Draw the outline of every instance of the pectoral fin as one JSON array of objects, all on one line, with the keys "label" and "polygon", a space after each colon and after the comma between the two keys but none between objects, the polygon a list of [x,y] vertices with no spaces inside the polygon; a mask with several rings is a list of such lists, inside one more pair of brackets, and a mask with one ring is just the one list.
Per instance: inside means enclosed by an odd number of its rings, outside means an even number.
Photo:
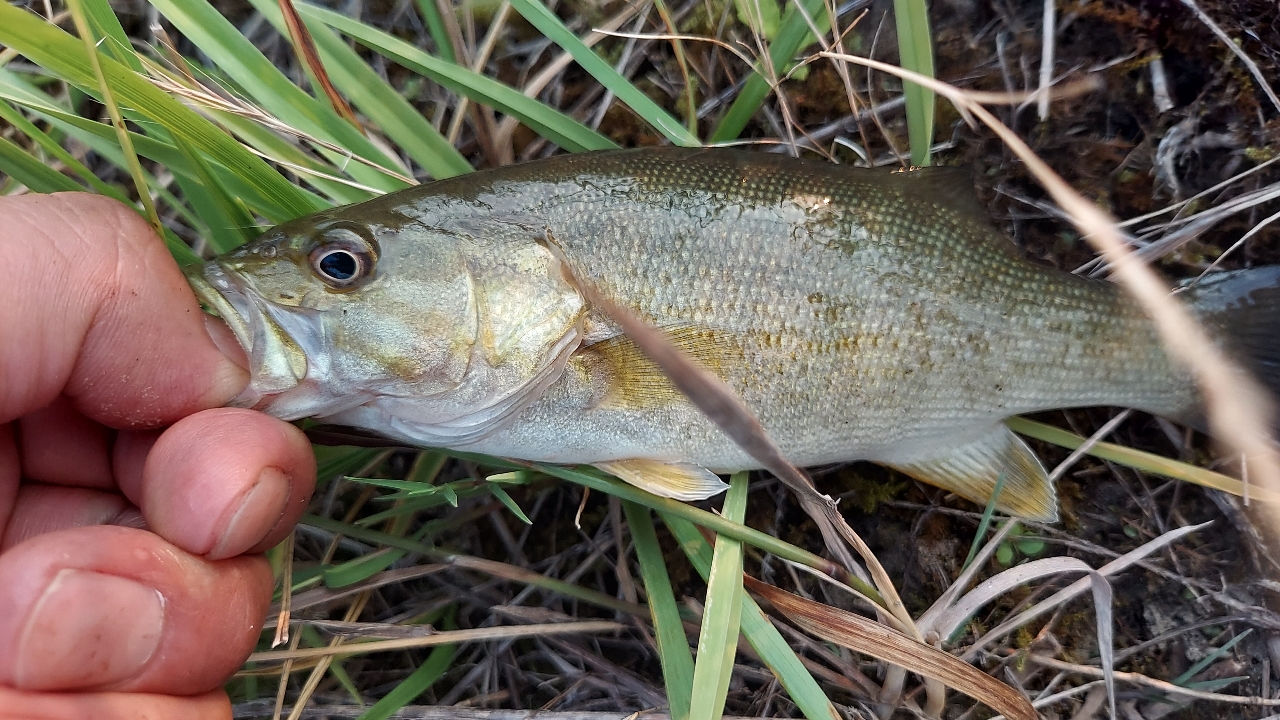
[{"label": "pectoral fin", "polygon": [[956,448],[946,455],[934,459],[889,465],[919,480],[945,489],[983,506],[988,503],[1002,472],[1005,479],[995,506],[998,510],[1017,517],[1050,522],[1058,520],[1058,511],[1056,494],[1041,463],[1022,439],[1002,424],[981,438]]},{"label": "pectoral fin", "polygon": [[701,466],[685,463],[667,463],[655,460],[638,459],[594,463],[596,467],[652,494],[683,501],[692,501],[705,499],[725,491],[729,487],[718,476]]}]

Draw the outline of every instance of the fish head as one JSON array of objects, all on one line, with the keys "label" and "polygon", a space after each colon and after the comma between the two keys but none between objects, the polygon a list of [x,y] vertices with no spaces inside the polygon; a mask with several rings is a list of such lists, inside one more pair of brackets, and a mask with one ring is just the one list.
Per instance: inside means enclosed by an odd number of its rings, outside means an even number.
[{"label": "fish head", "polygon": [[514,418],[553,384],[580,343],[585,304],[540,236],[536,219],[493,217],[451,202],[388,196],[385,201],[334,209],[282,224],[249,244],[186,272],[191,285],[206,307],[225,319],[249,358],[250,384],[231,404],[261,410],[287,420],[316,417],[424,445],[459,446],[488,436]]},{"label": "fish head", "polygon": [[476,297],[462,237],[417,223],[374,223],[357,220],[335,210],[284,223],[240,248],[186,271],[188,281],[205,306],[225,320],[249,357],[250,385],[230,404],[258,409],[287,420],[331,416],[381,397],[430,397],[448,393],[463,382],[478,335]]}]

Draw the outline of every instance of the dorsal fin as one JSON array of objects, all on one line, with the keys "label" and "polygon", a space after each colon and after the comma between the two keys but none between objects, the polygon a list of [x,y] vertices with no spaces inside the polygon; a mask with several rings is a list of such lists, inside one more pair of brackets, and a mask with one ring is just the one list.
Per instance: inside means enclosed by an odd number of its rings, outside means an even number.
[{"label": "dorsal fin", "polygon": [[976,194],[971,172],[968,168],[935,166],[887,172],[888,184],[914,199],[942,206],[970,220],[990,225],[990,218],[986,208],[980,202]]}]

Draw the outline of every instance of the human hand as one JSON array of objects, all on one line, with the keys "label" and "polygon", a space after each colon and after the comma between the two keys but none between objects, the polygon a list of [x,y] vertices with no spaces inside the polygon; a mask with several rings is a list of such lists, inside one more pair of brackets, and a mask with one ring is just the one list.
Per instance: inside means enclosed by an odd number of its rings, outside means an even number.
[{"label": "human hand", "polygon": [[82,194],[0,197],[0,442],[0,718],[230,718],[229,702],[218,686],[240,666],[258,638],[272,587],[270,568],[258,553],[282,540],[300,516],[313,489],[315,465],[308,441],[297,428],[258,412],[219,408],[244,388],[248,374],[229,357],[239,351],[226,328],[204,316],[164,245],[135,213],[110,199]]}]

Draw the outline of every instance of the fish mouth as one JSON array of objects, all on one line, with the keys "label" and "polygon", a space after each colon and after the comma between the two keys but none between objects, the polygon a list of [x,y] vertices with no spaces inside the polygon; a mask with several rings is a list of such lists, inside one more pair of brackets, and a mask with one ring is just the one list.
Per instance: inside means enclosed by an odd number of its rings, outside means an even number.
[{"label": "fish mouth", "polygon": [[247,387],[229,402],[228,406],[252,408],[269,411],[275,397],[300,385],[307,375],[308,363],[306,354],[292,336],[282,327],[266,304],[233,272],[229,272],[215,260],[199,265],[188,266],[182,270],[199,301],[226,323],[245,352],[248,359],[251,378]]}]

